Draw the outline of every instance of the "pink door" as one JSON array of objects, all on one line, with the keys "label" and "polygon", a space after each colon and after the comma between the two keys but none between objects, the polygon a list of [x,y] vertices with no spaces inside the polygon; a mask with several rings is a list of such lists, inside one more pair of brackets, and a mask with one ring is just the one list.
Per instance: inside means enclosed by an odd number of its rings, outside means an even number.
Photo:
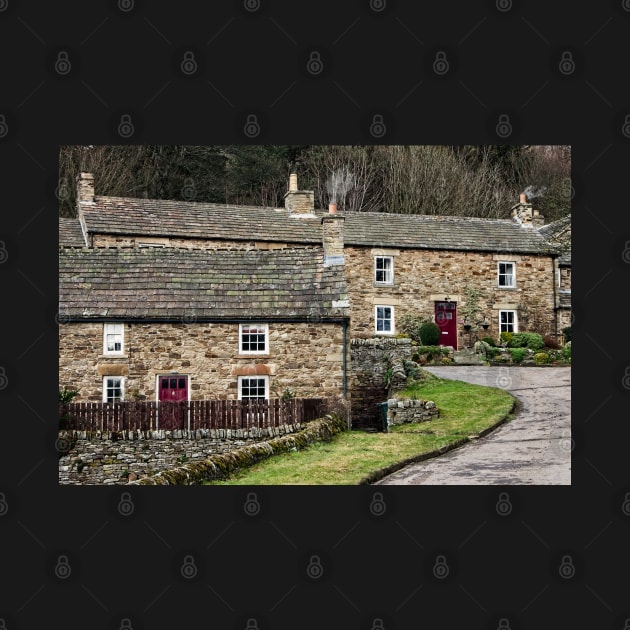
[{"label": "pink door", "polygon": [[188,400],[188,377],[179,375],[159,376],[159,383],[158,398],[160,403],[159,408],[159,425],[161,429],[186,428],[185,420],[187,416],[183,405],[177,403]]},{"label": "pink door", "polygon": [[446,346],[451,346],[457,351],[457,336],[456,313],[456,303],[443,301],[441,302],[435,301],[435,322],[440,329],[440,340],[439,345]]}]

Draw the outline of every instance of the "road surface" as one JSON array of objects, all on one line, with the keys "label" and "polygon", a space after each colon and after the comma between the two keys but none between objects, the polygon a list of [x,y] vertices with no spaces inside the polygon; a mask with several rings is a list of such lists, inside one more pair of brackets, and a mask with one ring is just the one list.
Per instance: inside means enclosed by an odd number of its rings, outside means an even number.
[{"label": "road surface", "polygon": [[522,402],[518,415],[489,434],[441,456],[408,466],[385,477],[373,485],[571,485],[571,454],[572,448],[570,415],[571,407],[571,367],[508,367],[464,366],[424,366],[436,376],[507,389]]}]

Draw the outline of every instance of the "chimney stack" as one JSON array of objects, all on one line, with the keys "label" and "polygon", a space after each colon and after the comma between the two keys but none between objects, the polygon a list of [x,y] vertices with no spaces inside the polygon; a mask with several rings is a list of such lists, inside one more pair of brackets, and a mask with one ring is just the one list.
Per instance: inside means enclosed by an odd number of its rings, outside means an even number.
[{"label": "chimney stack", "polygon": [[314,191],[304,191],[298,189],[297,174],[291,173],[289,181],[289,189],[285,195],[284,199],[286,208],[290,211],[290,216],[295,217],[314,217]]},{"label": "chimney stack", "polygon": [[84,203],[93,204],[95,200],[94,177],[92,173],[84,172],[80,172],[77,178],[77,202],[80,204]]},{"label": "chimney stack", "polygon": [[329,210],[329,214],[322,217],[323,235],[324,266],[340,265],[344,265],[344,234],[343,234],[345,218]]},{"label": "chimney stack", "polygon": [[512,216],[515,221],[526,227],[532,227],[532,218],[533,214],[532,209],[532,204],[527,202],[527,198],[525,193],[520,193],[519,202],[512,207]]}]

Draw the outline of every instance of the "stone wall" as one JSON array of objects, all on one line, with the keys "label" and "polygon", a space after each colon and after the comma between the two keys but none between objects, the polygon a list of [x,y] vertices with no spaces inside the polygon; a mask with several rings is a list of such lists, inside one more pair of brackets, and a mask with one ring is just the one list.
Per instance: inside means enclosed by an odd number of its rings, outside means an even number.
[{"label": "stone wall", "polygon": [[[495,338],[499,337],[499,310],[518,310],[519,330],[546,333],[554,332],[553,264],[550,256],[499,254],[477,252],[429,251],[383,248],[362,248],[345,245],[345,265],[350,303],[353,336],[373,336],[375,332],[375,305],[389,305],[394,307],[394,337],[399,331],[397,321],[402,314],[409,313],[430,317],[434,315],[434,302],[443,300],[447,296],[457,304],[457,320],[461,319],[466,285],[480,289],[486,294],[479,303],[491,326],[484,334]],[[377,255],[394,257],[393,285],[374,283],[374,259]],[[516,288],[498,288],[497,261],[515,262],[516,268]],[[464,345],[467,335],[458,323],[459,346]]]},{"label": "stone wall", "polygon": [[232,399],[238,398],[238,375],[263,375],[269,377],[269,397],[280,397],[285,388],[291,389],[297,397],[324,398],[341,396],[343,392],[343,331],[341,325],[323,322],[303,323],[268,323],[268,355],[239,355],[239,325],[223,323],[193,323],[125,323],[123,356],[103,355],[103,323],[69,323],[59,326],[59,385],[79,390],[79,395],[73,402],[102,401],[103,376],[124,376],[125,399],[134,396],[142,400],[156,400],[156,380],[158,375],[176,372],[189,378],[191,400]]},{"label": "stone wall", "polygon": [[415,400],[405,400],[389,399],[387,402],[387,420],[388,426],[417,422],[425,422],[436,418],[440,415],[438,409],[433,401]]},{"label": "stone wall", "polygon": [[162,237],[102,234],[93,234],[92,239],[92,247],[135,247],[143,245],[147,245],[194,249],[219,250],[263,250],[308,247],[313,247],[313,244],[285,243],[281,242],[261,241],[229,240],[194,238]]},{"label": "stone wall", "polygon": [[301,431],[307,424],[298,424],[254,430],[207,430],[188,433],[184,431],[155,431],[146,437],[139,433],[134,435],[83,435],[79,432],[60,432],[60,441],[73,445],[59,461],[59,483],[64,485],[109,484],[122,484],[182,465],[183,463],[199,461],[212,455],[226,453],[248,445],[258,444],[272,438]]},{"label": "stone wall", "polygon": [[353,429],[380,430],[382,425],[377,404],[385,401],[389,394],[387,374],[389,368],[393,390],[399,389],[406,379],[402,367],[403,359],[410,359],[412,347],[410,339],[382,338],[372,338],[368,339],[352,338],[350,347],[351,361],[349,384],[350,398],[352,402],[351,425]]}]

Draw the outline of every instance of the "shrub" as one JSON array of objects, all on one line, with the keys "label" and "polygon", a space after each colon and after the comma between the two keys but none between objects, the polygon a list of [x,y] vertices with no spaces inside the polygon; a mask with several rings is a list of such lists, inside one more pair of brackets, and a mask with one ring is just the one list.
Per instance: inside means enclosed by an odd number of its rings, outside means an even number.
[{"label": "shrub", "polygon": [[422,324],[428,321],[417,315],[406,313],[400,317],[397,322],[397,327],[401,330],[402,334],[406,335],[414,341],[421,343],[419,331]]},{"label": "shrub", "polygon": [[551,349],[559,349],[560,345],[557,340],[553,337],[549,335],[545,335],[543,338],[544,344],[545,347]]},{"label": "shrub", "polygon": [[433,322],[424,322],[419,329],[419,333],[422,345],[436,345],[440,342],[441,332],[439,326]]},{"label": "shrub", "polygon": [[512,341],[513,334],[512,332],[501,332],[500,337],[500,338],[502,342],[506,342],[509,347],[510,344],[511,339]]},{"label": "shrub", "polygon": [[518,333],[514,333],[508,344],[508,347],[515,348],[528,348],[534,351],[541,350],[544,346],[544,342],[542,336],[537,333],[522,332]]},{"label": "shrub", "polygon": [[570,362],[571,360],[571,348],[572,344],[570,340],[563,346],[562,350],[562,354],[565,359]]},{"label": "shrub", "polygon": [[565,343],[571,342],[571,326],[562,329],[562,332],[564,337]]},{"label": "shrub", "polygon": [[549,363],[550,358],[548,354],[544,352],[540,352],[535,354],[534,355],[534,360],[536,364],[544,364]]},{"label": "shrub", "polygon": [[421,374],[419,365],[416,362],[407,360],[408,359],[403,359],[403,365],[406,375],[411,378],[415,380],[419,378],[420,374]]},{"label": "shrub", "polygon": [[74,389],[68,389],[65,385],[63,390],[59,389],[59,403],[62,404],[70,403],[79,393],[79,391]]},{"label": "shrub", "polygon": [[525,357],[527,353],[527,349],[518,347],[519,348],[510,348],[510,353],[512,357],[512,361],[516,363],[521,363]]},{"label": "shrub", "polygon": [[495,341],[492,337],[486,336],[481,339],[481,341],[486,343],[487,344],[492,347],[495,347],[496,345]]}]

